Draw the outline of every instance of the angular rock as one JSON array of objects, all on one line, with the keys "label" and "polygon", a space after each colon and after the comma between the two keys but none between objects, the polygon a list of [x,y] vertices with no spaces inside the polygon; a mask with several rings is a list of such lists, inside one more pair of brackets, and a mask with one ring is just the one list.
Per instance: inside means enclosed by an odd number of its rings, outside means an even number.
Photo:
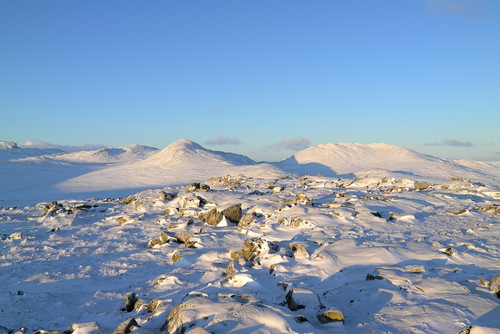
[{"label": "angular rock", "polygon": [[343,312],[336,308],[331,308],[326,311],[325,311],[318,315],[318,319],[320,323],[324,324],[331,323],[340,323],[344,324],[344,316]]},{"label": "angular rock", "polygon": [[290,250],[293,251],[294,255],[294,257],[299,258],[304,258],[309,257],[309,253],[307,252],[306,248],[303,244],[299,243],[293,243],[289,245]]},{"label": "angular rock", "polygon": [[225,277],[226,276],[230,276],[238,272],[235,270],[233,261],[231,261],[226,268],[224,272]]},{"label": "angular rock", "polygon": [[203,191],[208,191],[210,190],[210,186],[206,185],[208,184],[192,183],[186,187],[186,191],[188,192]]},{"label": "angular rock", "polygon": [[500,299],[500,273],[498,274],[496,274],[490,282],[490,284],[489,288],[491,292],[497,294],[497,298],[498,296]]},{"label": "angular rock", "polygon": [[236,204],[226,207],[223,211],[222,209],[222,214],[230,221],[235,224],[239,223],[242,216],[242,211],[241,204]]},{"label": "angular rock", "polygon": [[431,185],[429,183],[425,182],[415,182],[414,185],[415,190],[419,191],[429,189]]},{"label": "angular rock", "polygon": [[222,220],[224,216],[223,216],[222,212],[219,212],[216,208],[212,208],[208,213],[199,215],[201,216],[198,217],[207,224],[211,226],[217,226]]},{"label": "angular rock", "polygon": [[128,294],[126,298],[125,305],[125,311],[130,312],[134,310],[135,305],[138,300],[135,293],[133,292],[129,294]]},{"label": "angular rock", "polygon": [[177,197],[177,194],[175,193],[168,193],[164,191],[160,191],[158,194],[158,197],[163,200],[170,201]]},{"label": "angular rock", "polygon": [[193,240],[189,240],[193,237],[193,234],[183,233],[176,233],[175,236],[178,242],[182,243],[183,244],[188,248],[193,248],[196,243],[197,242]]},{"label": "angular rock", "polygon": [[259,255],[261,255],[266,248],[267,244],[265,241],[260,238],[252,238],[254,239],[249,239],[245,240],[244,245],[240,253],[246,261],[252,261],[256,260]]},{"label": "angular rock", "polygon": [[246,212],[248,213],[243,214],[238,224],[238,227],[241,228],[245,228],[249,227],[255,220],[256,218],[253,214]]},{"label": "angular rock", "polygon": [[175,263],[181,260],[182,256],[181,252],[177,250],[173,252],[171,258],[173,262],[174,263]]},{"label": "angular rock", "polygon": [[444,251],[443,252],[443,253],[449,256],[453,256],[454,252],[453,252],[452,248],[448,248]]},{"label": "angular rock", "polygon": [[49,215],[57,212],[63,210],[65,211],[63,205],[59,204],[57,201],[53,201],[48,205],[44,207],[44,215]]},{"label": "angular rock", "polygon": [[127,334],[132,332],[140,327],[134,317],[121,323],[113,332],[113,334]]},{"label": "angular rock", "polygon": [[22,239],[22,232],[17,232],[10,234],[8,238],[9,239],[13,240],[17,240]]},{"label": "angular rock", "polygon": [[489,213],[494,214],[499,214],[498,207],[498,206],[494,204],[492,205],[487,205],[479,209],[480,211]]},{"label": "angular rock", "polygon": [[211,209],[207,214],[201,214],[199,218],[207,224],[211,226],[216,226],[225,218],[230,222],[234,224],[238,224],[241,220],[242,214],[241,204],[230,205]]},{"label": "angular rock", "polygon": [[146,305],[146,309],[149,310],[147,311],[154,314],[155,313],[157,309],[161,308],[163,306],[161,302],[157,299],[153,299],[150,303]]}]

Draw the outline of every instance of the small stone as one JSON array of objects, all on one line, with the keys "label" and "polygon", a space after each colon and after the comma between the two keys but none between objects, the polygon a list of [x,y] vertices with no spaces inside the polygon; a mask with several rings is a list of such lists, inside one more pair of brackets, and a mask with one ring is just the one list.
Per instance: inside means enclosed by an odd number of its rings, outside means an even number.
[{"label": "small stone", "polygon": [[490,282],[490,287],[489,287],[491,292],[494,293],[500,298],[500,273],[498,274],[496,274]]},{"label": "small stone", "polygon": [[126,334],[130,333],[136,329],[137,329],[140,327],[134,317],[121,323],[115,331],[113,331],[113,334]]},{"label": "small stone", "polygon": [[153,299],[150,303],[146,305],[146,308],[149,312],[154,314],[155,313],[157,309],[161,308],[162,306],[161,302],[157,299]]},{"label": "small stone", "polygon": [[182,256],[183,255],[179,252],[181,251],[176,250],[172,255],[171,260],[172,258],[173,263],[175,263],[181,260]]},{"label": "small stone", "polygon": [[163,200],[170,201],[176,198],[177,196],[177,194],[175,193],[169,193],[162,191],[161,190],[158,194],[158,197]]},{"label": "small stone", "polygon": [[235,270],[233,261],[231,261],[226,268],[224,274],[226,276],[230,276],[238,272]]},{"label": "small stone", "polygon": [[133,292],[129,294],[128,294],[126,298],[125,305],[125,310],[128,312],[130,312],[134,310],[134,307],[136,303],[138,300],[135,293]]},{"label": "small stone", "polygon": [[301,323],[308,322],[308,320],[305,316],[301,315],[300,315],[296,317],[295,316],[295,320],[297,323]]},{"label": "small stone", "polygon": [[317,316],[321,324],[336,323],[340,323],[344,324],[344,314],[339,310],[335,308],[331,308]]},{"label": "small stone", "polygon": [[238,224],[238,227],[241,228],[246,228],[250,226],[255,220],[256,219],[253,214],[251,214],[247,212],[241,218]]},{"label": "small stone", "polygon": [[21,232],[18,232],[10,234],[8,238],[12,240],[17,240],[22,239],[22,234]]},{"label": "small stone", "polygon": [[309,254],[303,244],[295,243],[289,245],[290,250],[293,251],[294,255],[294,257],[299,258],[304,258],[309,257]]},{"label": "small stone", "polygon": [[445,212],[449,214],[458,215],[464,214],[468,212],[468,210],[466,209],[462,209],[457,211],[446,210]]},{"label": "small stone", "polygon": [[453,256],[454,252],[453,252],[452,248],[447,248],[443,253],[449,256]]},{"label": "small stone", "polygon": [[419,191],[428,189],[429,187],[430,189],[430,184],[426,182],[415,182],[414,185],[415,190]]},{"label": "small stone", "polygon": [[375,275],[368,273],[365,278],[366,281],[377,280],[382,280],[384,279],[383,276],[377,275]]},{"label": "small stone", "polygon": [[117,220],[117,222],[121,225],[125,224],[128,220],[126,218],[122,217],[118,217]]}]

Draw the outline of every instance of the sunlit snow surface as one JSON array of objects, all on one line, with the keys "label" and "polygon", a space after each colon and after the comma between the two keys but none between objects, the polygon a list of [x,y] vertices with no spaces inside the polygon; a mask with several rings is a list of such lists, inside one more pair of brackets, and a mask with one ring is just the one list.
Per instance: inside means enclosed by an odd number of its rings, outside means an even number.
[{"label": "sunlit snow surface", "polygon": [[[112,175],[108,170],[129,172],[142,161],[148,172],[174,170],[172,160],[181,161],[187,155],[187,163],[178,165],[179,182],[191,182],[188,176],[195,176],[210,186],[211,190],[190,192],[185,185],[139,192],[127,199],[60,200],[51,212],[45,213],[50,201],[34,205],[14,207],[3,206],[0,210],[0,333],[23,328],[27,334],[39,329],[65,331],[72,323],[76,333],[111,333],[124,321],[134,318],[139,327],[133,333],[187,332],[198,327],[216,333],[453,333],[473,325],[471,333],[496,333],[500,327],[499,299],[490,290],[489,283],[500,270],[499,188],[495,165],[482,165],[480,170],[470,161],[463,170],[454,165],[453,181],[440,169],[438,181],[427,179],[413,170],[406,174],[401,170],[379,166],[342,177],[295,176],[280,165],[260,165],[236,155],[222,155],[183,143],[178,158],[151,159],[92,170],[86,181]],[[248,226],[238,226],[226,220],[217,226],[210,226],[200,220],[199,215],[228,204],[241,204],[243,214],[253,219]],[[309,292],[304,308],[291,311],[285,297],[291,289]],[[345,323],[322,324],[317,316],[331,307],[341,310],[345,318]],[[46,163],[30,162],[21,167],[38,174],[37,165],[59,182],[64,178],[54,174]],[[129,312],[124,310],[126,297],[133,291],[144,305]],[[255,257],[247,260],[241,255],[246,239],[259,246]],[[70,174],[81,167],[56,165],[54,171],[67,170],[70,177],[84,177]],[[2,165],[3,176],[15,172],[14,161]],[[162,305],[152,311],[146,306],[156,298]],[[189,247],[181,242],[180,234],[191,234]],[[40,187],[26,182],[22,185],[43,195]],[[147,247],[153,239],[162,239],[165,243]],[[233,173],[233,178],[208,178]],[[242,169],[251,176],[237,176]],[[171,200],[163,194],[177,194]],[[231,262],[235,270],[227,271]],[[170,174],[164,180],[175,180]],[[8,192],[2,191],[3,200]]]}]

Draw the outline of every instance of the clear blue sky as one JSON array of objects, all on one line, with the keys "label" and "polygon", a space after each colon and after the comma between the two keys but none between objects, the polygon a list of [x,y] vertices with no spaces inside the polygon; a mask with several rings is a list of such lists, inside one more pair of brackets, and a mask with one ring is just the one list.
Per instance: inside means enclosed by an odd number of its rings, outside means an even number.
[{"label": "clear blue sky", "polygon": [[15,1],[3,0],[0,4],[0,140],[13,140],[21,144],[30,139],[65,145],[102,144],[109,146],[123,146],[137,143],[161,148],[180,138],[188,138],[212,149],[245,154],[255,159],[279,160],[304,147],[329,142],[387,143],[404,146],[421,152],[454,159],[500,160],[500,0],[387,0],[383,1],[287,0],[200,0],[196,1],[80,0]]}]

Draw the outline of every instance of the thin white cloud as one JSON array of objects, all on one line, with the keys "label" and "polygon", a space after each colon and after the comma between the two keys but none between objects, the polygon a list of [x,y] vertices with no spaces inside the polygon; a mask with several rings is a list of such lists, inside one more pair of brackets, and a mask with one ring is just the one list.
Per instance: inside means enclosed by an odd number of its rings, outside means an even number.
[{"label": "thin white cloud", "polygon": [[473,147],[474,145],[469,141],[462,141],[455,139],[445,139],[440,142],[428,143],[424,144],[427,146],[442,146],[461,147]]},{"label": "thin white cloud", "polygon": [[241,141],[236,138],[232,137],[233,138],[220,136],[216,138],[211,140],[209,140],[204,142],[205,145],[240,145],[241,143]]},{"label": "thin white cloud", "polygon": [[286,150],[297,151],[302,150],[307,148],[311,145],[311,141],[306,138],[288,138],[290,139],[285,139],[272,145],[272,148],[280,150],[284,149]]},{"label": "thin white cloud", "polygon": [[217,109],[212,109],[212,112],[217,113],[224,113],[225,111],[221,109],[215,108]]},{"label": "thin white cloud", "polygon": [[473,20],[480,20],[484,19],[488,17],[488,11],[484,7],[485,3],[477,0],[427,0],[427,7],[434,12],[441,13],[450,14],[455,16],[464,17]]},{"label": "thin white cloud", "polygon": [[69,153],[73,152],[84,151],[88,151],[95,150],[107,147],[108,146],[96,144],[87,144],[79,146],[65,145],[54,144],[38,140],[28,140],[20,147],[27,148],[50,149],[60,149]]}]

